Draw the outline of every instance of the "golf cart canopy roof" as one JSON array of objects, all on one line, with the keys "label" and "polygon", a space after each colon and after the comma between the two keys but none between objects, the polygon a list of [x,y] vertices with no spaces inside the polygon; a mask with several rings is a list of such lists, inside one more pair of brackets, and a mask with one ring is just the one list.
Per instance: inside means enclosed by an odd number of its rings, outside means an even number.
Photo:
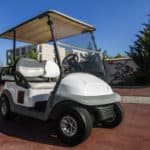
[{"label": "golf cart canopy roof", "polygon": [[95,29],[94,27],[78,20],[71,17],[65,15],[59,12],[51,10],[49,10],[31,19],[26,21],[19,25],[13,28],[12,28],[1,34],[0,33],[0,38],[13,39],[14,37],[14,30],[15,32],[17,41],[28,42],[28,43],[37,44],[44,43],[52,41],[52,38],[49,26],[47,23],[48,21],[48,17],[49,15],[54,24],[54,30],[56,39],[59,39],[68,37],[79,34],[81,33],[94,31]]}]

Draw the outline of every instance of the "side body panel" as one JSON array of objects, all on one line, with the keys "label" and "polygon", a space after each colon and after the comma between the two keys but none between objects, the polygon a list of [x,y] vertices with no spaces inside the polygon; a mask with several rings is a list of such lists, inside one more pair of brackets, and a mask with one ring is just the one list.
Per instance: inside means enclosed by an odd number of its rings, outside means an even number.
[{"label": "side body panel", "polygon": [[[36,102],[43,101],[48,101],[49,95],[50,97],[50,91],[51,93],[52,89],[30,89],[32,88],[27,89],[17,85],[16,84],[15,82],[6,82],[4,88],[4,90],[8,90],[10,93],[12,97],[13,101],[13,103],[20,106],[29,107],[34,107]],[[22,99],[23,99],[21,103],[19,101],[19,92],[23,92],[24,93]]]}]

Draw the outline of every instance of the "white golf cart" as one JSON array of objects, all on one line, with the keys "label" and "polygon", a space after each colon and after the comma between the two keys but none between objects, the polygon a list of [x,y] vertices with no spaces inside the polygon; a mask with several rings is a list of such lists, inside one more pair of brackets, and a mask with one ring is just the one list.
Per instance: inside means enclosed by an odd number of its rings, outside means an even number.
[{"label": "white golf cart", "polygon": [[[13,66],[1,71],[0,80],[1,86],[0,105],[0,114],[2,118],[7,119],[13,118],[17,114],[31,117],[43,120],[55,119],[57,123],[57,127],[58,135],[63,142],[69,145],[76,145],[87,139],[91,132],[93,126],[99,124],[103,127],[111,128],[119,125],[123,117],[122,108],[120,104],[121,97],[112,91],[111,87],[102,79],[103,75],[103,66],[100,59],[99,52],[96,47],[93,32],[95,29],[94,27],[78,20],[65,15],[56,11],[47,11],[5,32],[0,34],[0,38],[4,38],[13,40],[13,55],[15,62]],[[55,61],[49,60],[43,64],[34,59],[22,58],[16,59],[16,41],[20,41],[35,44],[47,43],[49,42],[53,43],[55,55]],[[59,51],[59,47],[65,47],[70,54],[66,56],[62,62],[60,60]],[[74,41],[72,40],[79,36],[83,36],[83,40],[80,39],[76,42],[79,44],[67,44]],[[88,35],[88,40],[85,35]],[[87,43],[83,44],[85,40]],[[84,47],[80,46],[84,44]]]}]

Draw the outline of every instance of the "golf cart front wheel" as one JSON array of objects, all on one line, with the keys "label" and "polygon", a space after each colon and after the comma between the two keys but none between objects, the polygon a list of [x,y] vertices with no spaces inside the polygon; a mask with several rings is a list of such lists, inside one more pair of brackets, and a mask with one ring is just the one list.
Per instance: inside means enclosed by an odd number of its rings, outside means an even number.
[{"label": "golf cart front wheel", "polygon": [[124,113],[123,112],[123,108],[120,103],[117,103],[113,104],[113,109],[114,113],[113,118],[106,120],[102,122],[102,126],[108,128],[113,128],[117,126],[122,122]]},{"label": "golf cart front wheel", "polygon": [[73,108],[66,109],[66,111],[62,113],[58,119],[58,135],[63,143],[64,143],[71,146],[76,145],[80,143],[86,139],[87,139],[91,132],[92,128],[92,121],[91,117],[89,113],[86,109],[77,107],[71,107]]},{"label": "golf cart front wheel", "polygon": [[10,105],[8,100],[6,96],[2,96],[0,102],[0,115],[2,118],[8,120],[6,119],[10,119],[14,118],[14,114],[11,113],[10,109]]}]

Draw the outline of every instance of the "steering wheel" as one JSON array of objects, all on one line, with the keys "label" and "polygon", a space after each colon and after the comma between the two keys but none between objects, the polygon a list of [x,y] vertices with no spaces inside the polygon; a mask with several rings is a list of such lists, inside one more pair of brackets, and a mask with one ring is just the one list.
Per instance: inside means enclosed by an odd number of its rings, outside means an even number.
[{"label": "steering wheel", "polygon": [[63,70],[65,73],[73,72],[76,71],[80,71],[81,69],[80,68],[78,55],[76,54],[70,54],[68,55],[64,58],[62,62]]},{"label": "steering wheel", "polygon": [[0,81],[1,81],[3,76],[11,74],[10,73],[11,68],[9,67],[1,69],[0,74]]}]

